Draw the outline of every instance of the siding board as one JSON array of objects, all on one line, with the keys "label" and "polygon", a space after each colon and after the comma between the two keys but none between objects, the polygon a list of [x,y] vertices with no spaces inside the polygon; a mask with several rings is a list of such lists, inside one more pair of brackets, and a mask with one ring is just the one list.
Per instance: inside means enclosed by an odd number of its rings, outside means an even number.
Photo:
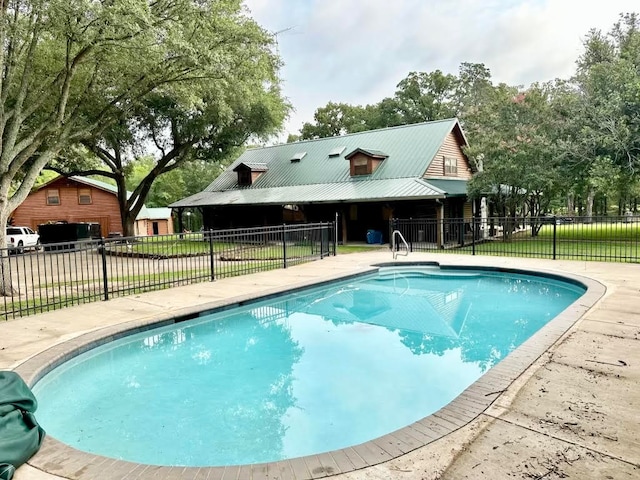
[{"label": "siding board", "polygon": [[[467,180],[472,178],[472,173],[468,159],[462,150],[461,143],[458,139],[456,134],[452,131],[446,136],[444,141],[432,161],[425,173],[424,177],[444,177],[444,157],[451,157],[457,159],[457,173],[456,178]],[[455,178],[450,175],[446,178]]]},{"label": "siding board", "polygon": [[[31,193],[25,200],[11,215],[14,225],[28,226],[37,231],[38,224],[60,221],[73,222],[100,222],[102,235],[106,237],[109,233],[122,231],[120,214],[116,194],[69,179],[61,178],[48,184],[44,187]],[[60,200],[60,205],[47,205],[46,198],[47,190],[59,188]],[[79,192],[80,188],[85,192],[90,189],[91,197],[91,204],[79,204]]]}]

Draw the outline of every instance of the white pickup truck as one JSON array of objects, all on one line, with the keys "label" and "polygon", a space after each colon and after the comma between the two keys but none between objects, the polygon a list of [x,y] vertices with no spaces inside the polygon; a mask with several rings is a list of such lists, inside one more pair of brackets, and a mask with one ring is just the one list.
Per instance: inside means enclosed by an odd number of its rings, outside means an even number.
[{"label": "white pickup truck", "polygon": [[39,234],[27,227],[15,226],[6,226],[6,243],[9,250],[14,253],[23,253],[27,249],[38,249],[40,246]]}]

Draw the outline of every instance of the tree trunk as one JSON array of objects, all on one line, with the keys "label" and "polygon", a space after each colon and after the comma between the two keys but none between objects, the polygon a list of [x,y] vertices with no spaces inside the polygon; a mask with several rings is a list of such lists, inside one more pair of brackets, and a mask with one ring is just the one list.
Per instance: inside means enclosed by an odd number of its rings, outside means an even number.
[{"label": "tree trunk", "polygon": [[135,231],[134,226],[135,220],[130,212],[123,213],[122,223],[123,231],[123,237],[131,237],[135,236]]},{"label": "tree trunk", "polygon": [[[12,283],[11,272],[9,257],[9,250],[5,247],[7,246],[6,235],[6,228],[0,228],[0,296],[13,296],[18,294]],[[8,218],[7,197],[6,195],[2,195],[4,201],[0,199],[0,225],[6,226]]]},{"label": "tree trunk", "polygon": [[595,192],[593,189],[589,189],[587,196],[587,200],[586,207],[585,217],[584,221],[589,223],[592,221],[593,213],[593,207],[595,196]]},{"label": "tree trunk", "polygon": [[575,198],[573,193],[569,193],[567,197],[567,212],[570,216],[575,214]]}]

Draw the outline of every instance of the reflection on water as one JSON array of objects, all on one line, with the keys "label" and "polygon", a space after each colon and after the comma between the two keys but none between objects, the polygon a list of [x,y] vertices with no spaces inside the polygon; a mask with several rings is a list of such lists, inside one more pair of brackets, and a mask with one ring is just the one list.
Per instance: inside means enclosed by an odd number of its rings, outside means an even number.
[{"label": "reflection on water", "polygon": [[321,452],[360,443],[411,423],[442,407],[581,294],[581,289],[541,278],[475,275],[437,276],[392,273],[359,279],[195,320],[141,334],[96,349],[55,370],[34,387],[40,403],[39,420],[52,435],[76,448],[139,462],[170,465],[216,465],[263,462]]}]

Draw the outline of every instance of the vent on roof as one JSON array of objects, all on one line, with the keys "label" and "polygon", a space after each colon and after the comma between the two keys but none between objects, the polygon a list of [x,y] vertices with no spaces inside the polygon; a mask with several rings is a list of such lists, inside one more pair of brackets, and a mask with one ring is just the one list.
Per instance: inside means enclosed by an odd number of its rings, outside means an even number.
[{"label": "vent on roof", "polygon": [[346,146],[342,146],[332,149],[329,153],[329,157],[334,157],[339,156],[343,153],[346,148]]},{"label": "vent on roof", "polygon": [[290,159],[292,163],[296,162],[300,162],[300,160],[306,156],[306,152],[297,152]]}]

